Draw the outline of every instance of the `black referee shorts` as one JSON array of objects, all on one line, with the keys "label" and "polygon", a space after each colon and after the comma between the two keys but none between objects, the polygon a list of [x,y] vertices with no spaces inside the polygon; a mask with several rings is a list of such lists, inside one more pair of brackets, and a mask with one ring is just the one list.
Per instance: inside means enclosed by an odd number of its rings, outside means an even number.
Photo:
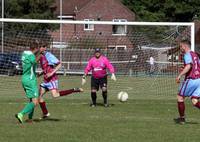
[{"label": "black referee shorts", "polygon": [[107,87],[107,75],[102,78],[97,79],[92,76],[91,79],[91,89],[94,89],[98,91],[100,86],[100,88],[104,87]]}]

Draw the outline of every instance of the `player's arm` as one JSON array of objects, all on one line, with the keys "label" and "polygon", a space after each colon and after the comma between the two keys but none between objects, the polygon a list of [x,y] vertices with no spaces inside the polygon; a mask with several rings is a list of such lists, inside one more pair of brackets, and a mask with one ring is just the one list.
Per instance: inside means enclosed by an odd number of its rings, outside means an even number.
[{"label": "player's arm", "polygon": [[113,66],[107,58],[105,58],[106,67],[108,68],[111,74],[111,79],[115,81],[117,80],[115,75],[115,71]]},{"label": "player's arm", "polygon": [[56,73],[62,66],[63,65],[59,62],[55,67],[53,71],[52,70],[52,74]]},{"label": "player's arm", "polygon": [[180,81],[181,77],[187,73],[191,68],[191,64],[187,64],[178,76],[177,75],[176,82],[179,83],[180,83]]},{"label": "player's arm", "polygon": [[92,60],[89,60],[89,61],[84,71],[84,75],[82,77],[82,84],[83,86],[86,82],[86,77],[88,74],[89,71],[90,73],[92,66]]},{"label": "player's arm", "polygon": [[185,65],[183,69],[180,73],[176,78],[176,82],[179,83],[180,83],[180,81],[181,77],[187,73],[188,71],[189,73],[190,68],[191,70],[192,64],[193,63],[192,56],[188,53],[187,52],[184,56],[184,61],[186,65]]},{"label": "player's arm", "polygon": [[62,66],[63,65],[59,62],[60,63],[56,64],[53,71],[49,73],[47,73],[46,77],[49,78],[50,77],[58,71]]}]

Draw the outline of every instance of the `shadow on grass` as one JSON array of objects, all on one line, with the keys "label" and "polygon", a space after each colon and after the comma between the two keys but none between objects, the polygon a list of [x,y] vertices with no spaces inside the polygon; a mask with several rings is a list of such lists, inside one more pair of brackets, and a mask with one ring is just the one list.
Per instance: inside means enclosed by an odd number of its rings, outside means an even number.
[{"label": "shadow on grass", "polygon": [[98,106],[108,108],[111,107],[112,107],[116,104],[109,104],[105,106],[103,103],[97,103],[96,106],[94,106],[91,104],[85,104],[83,105],[88,105],[88,107],[100,107]]},{"label": "shadow on grass", "polygon": [[190,121],[191,122],[187,122],[184,124],[191,124],[189,125],[196,124],[200,124],[198,122],[194,122]]},{"label": "shadow on grass", "polygon": [[186,124],[187,125],[193,125],[200,124],[198,122],[190,121],[180,121],[180,119],[175,118],[173,119],[176,125],[177,124],[181,125],[179,124],[184,125]]},{"label": "shadow on grass", "polygon": [[200,123],[196,122],[185,122],[184,124],[176,123],[174,124],[179,125],[196,125]]},{"label": "shadow on grass", "polygon": [[[104,108],[104,104],[102,103],[97,103],[96,106],[103,106]],[[112,107],[116,104],[110,104],[107,106]]]},{"label": "shadow on grass", "polygon": [[46,118],[44,119],[33,119],[34,122],[38,122],[51,121],[56,122],[61,121],[61,119],[53,118]]}]

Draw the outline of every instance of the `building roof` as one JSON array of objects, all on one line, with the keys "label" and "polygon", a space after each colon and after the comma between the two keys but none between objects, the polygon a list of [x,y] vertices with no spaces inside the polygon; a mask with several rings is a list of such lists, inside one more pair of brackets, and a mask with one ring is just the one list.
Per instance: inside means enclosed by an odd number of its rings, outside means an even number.
[{"label": "building roof", "polygon": [[[63,15],[74,15],[76,10],[77,11],[78,11],[88,4],[90,1],[93,1],[91,0],[62,0],[63,2],[62,8],[63,10]],[[55,0],[55,5],[54,5],[56,8],[56,15],[59,15],[60,11],[60,2],[59,0]]]},{"label": "building roof", "polygon": [[[96,0],[62,0],[63,4],[62,7],[63,11],[63,15],[75,15],[76,10],[78,12],[83,8],[87,6],[90,2],[91,2]],[[60,15],[60,2],[59,0],[55,0],[55,4],[51,7],[54,7],[56,9],[55,13],[56,15]],[[116,0],[116,1],[121,3],[122,5],[121,0]]]}]

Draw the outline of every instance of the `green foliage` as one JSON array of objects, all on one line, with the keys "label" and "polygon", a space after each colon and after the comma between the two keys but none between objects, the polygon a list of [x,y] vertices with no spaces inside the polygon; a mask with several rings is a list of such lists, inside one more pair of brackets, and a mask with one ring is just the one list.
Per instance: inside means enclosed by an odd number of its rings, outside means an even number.
[{"label": "green foliage", "polygon": [[[54,17],[52,5],[54,1],[52,0],[7,0],[4,2],[5,8],[5,13],[4,17],[7,18],[14,18],[33,19],[53,19]],[[38,31],[50,29],[54,29],[55,27],[54,25],[48,24],[31,24],[13,23],[5,23],[5,29],[20,30],[31,30]]]},{"label": "green foliage", "polygon": [[52,19],[53,17],[53,12],[51,7],[53,3],[53,0],[18,0],[6,0],[5,3],[5,17],[8,18],[30,18],[47,19]]},{"label": "green foliage", "polygon": [[135,12],[137,16],[137,20],[142,21],[148,21],[167,22],[188,22],[192,21],[195,16],[195,15],[200,16],[200,5],[199,1],[195,0],[123,0],[123,3],[130,9]]}]

